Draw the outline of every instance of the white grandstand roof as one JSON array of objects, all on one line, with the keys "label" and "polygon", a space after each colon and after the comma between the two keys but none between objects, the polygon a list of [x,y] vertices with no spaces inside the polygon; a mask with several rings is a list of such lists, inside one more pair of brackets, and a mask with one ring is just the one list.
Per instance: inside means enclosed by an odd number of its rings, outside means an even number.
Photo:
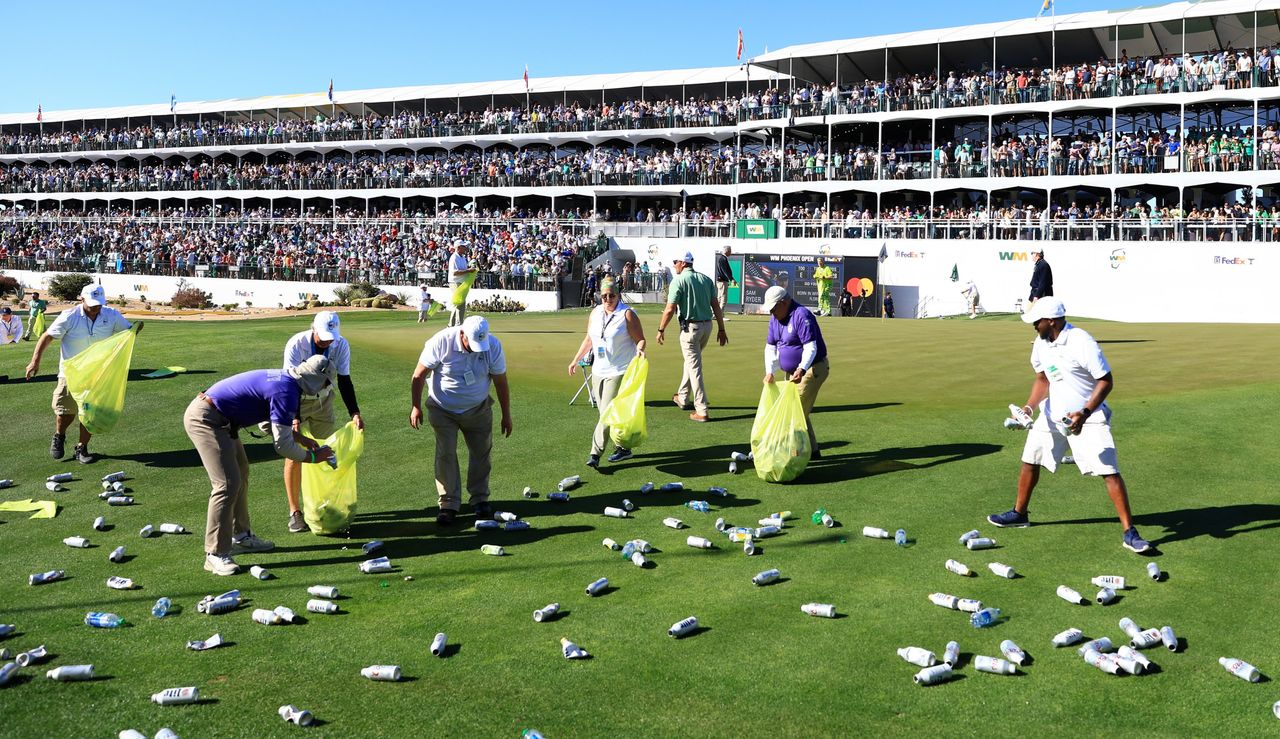
[{"label": "white grandstand roof", "polygon": [[[666,87],[747,82],[748,74],[745,65],[725,67],[549,77],[530,76],[528,92],[536,94],[617,89]],[[513,95],[524,95],[526,91],[523,78],[511,80],[351,90],[335,89],[333,105],[343,106],[394,101]],[[327,89],[316,92],[204,101],[177,101],[176,113],[183,116],[208,113],[312,107],[322,108],[330,106]],[[47,124],[70,121],[171,116],[169,101],[154,104],[54,111],[43,111],[43,122]],[[0,124],[37,124],[37,111],[0,114]],[[755,78],[779,78],[778,72],[764,68],[755,70]]]},{"label": "white grandstand roof", "polygon": [[883,35],[789,46],[750,59],[753,64],[766,65],[795,58],[829,56],[877,50],[990,38],[1006,37],[1047,32],[1051,30],[1102,28],[1109,26],[1147,24],[1193,17],[1220,16],[1280,8],[1280,0],[1191,0],[1187,1],[1109,11],[1094,11],[1028,18],[1017,20]]}]

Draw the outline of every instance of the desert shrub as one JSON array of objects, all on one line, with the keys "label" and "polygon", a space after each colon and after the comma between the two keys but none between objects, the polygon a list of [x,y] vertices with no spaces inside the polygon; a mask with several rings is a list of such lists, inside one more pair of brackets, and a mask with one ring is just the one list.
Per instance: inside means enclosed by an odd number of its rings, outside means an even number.
[{"label": "desert shrub", "polygon": [[78,300],[84,287],[93,283],[93,279],[90,275],[81,273],[68,273],[54,275],[49,279],[48,294],[52,297],[59,300],[72,301]]},{"label": "desert shrub", "polygon": [[171,305],[176,308],[187,309],[202,309],[212,307],[212,295],[202,291],[189,283],[185,279],[179,281],[177,288],[171,300]]}]

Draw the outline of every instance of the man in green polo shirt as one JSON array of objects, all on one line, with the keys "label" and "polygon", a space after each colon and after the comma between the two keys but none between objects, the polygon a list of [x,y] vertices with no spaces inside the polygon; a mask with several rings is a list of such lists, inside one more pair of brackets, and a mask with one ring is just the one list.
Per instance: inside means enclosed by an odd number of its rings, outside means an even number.
[{"label": "man in green polo shirt", "polygon": [[[29,312],[29,318],[26,332],[24,339],[30,341],[32,337],[32,333],[37,323],[37,317],[45,313],[48,306],[47,301],[41,299],[39,292],[33,292],[31,298],[28,302]],[[39,333],[35,337],[39,339]]]},{"label": "man in green polo shirt", "polygon": [[728,341],[722,310],[716,298],[716,288],[711,278],[694,270],[692,252],[686,252],[683,256],[674,260],[673,267],[677,274],[668,288],[668,302],[662,315],[657,335],[658,344],[663,345],[666,327],[678,311],[680,342],[684,363],[681,383],[672,401],[683,410],[687,410],[692,399],[694,412],[690,414],[690,419],[697,422],[705,422],[709,420],[702,364],[702,351],[710,340],[712,316],[718,325],[718,344],[724,346]]}]

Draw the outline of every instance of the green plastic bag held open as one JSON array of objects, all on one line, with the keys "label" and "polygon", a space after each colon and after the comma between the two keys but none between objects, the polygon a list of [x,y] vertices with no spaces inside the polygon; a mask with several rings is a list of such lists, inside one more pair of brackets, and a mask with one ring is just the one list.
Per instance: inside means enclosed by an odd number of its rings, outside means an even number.
[{"label": "green plastic bag held open", "polygon": [[776,382],[764,384],[752,432],[751,444],[756,472],[759,478],[768,482],[788,482],[798,477],[806,468],[812,454],[804,415],[797,384],[790,382]]},{"label": "green plastic bag held open", "polygon": [[637,354],[630,362],[623,377],[618,391],[600,420],[610,428],[610,437],[614,444],[625,449],[633,449],[643,444],[647,438],[647,427],[645,413],[645,388],[648,372],[648,362],[646,358]]},{"label": "green plastic bag held open", "polygon": [[301,502],[305,521],[314,534],[330,534],[337,533],[347,528],[357,506],[357,462],[363,451],[365,434],[351,421],[322,442],[334,450],[338,463],[337,469],[332,468],[326,463],[302,465],[302,479]]},{"label": "green plastic bag held open", "polygon": [[40,311],[32,321],[31,332],[31,336],[38,338],[43,335],[47,327],[45,313],[44,311]]},{"label": "green plastic bag held open", "polygon": [[79,406],[79,421],[92,434],[104,433],[113,429],[123,414],[127,381],[136,337],[135,329],[119,332],[104,340],[93,344],[80,353],[64,362],[63,369],[69,392]]},{"label": "green plastic bag held open", "polygon": [[454,287],[451,297],[451,304],[455,307],[460,307],[464,305],[470,290],[476,279],[478,272],[469,272],[464,277],[462,282]]}]

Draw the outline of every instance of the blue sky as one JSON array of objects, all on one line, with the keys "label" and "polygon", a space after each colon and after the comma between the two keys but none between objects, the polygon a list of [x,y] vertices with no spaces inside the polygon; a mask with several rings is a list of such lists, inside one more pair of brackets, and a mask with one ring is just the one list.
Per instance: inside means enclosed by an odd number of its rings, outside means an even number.
[{"label": "blue sky", "polygon": [[[844,0],[702,2],[698,0],[625,2],[421,2],[368,0],[355,3],[286,0],[144,1],[109,3],[68,0],[54,4],[11,0],[0,14],[7,32],[0,48],[0,69],[6,70],[0,89],[0,112],[110,106],[168,102],[171,91],[180,101],[322,91],[333,77],[336,90],[519,78],[527,63],[531,77],[733,65],[737,29],[743,28],[747,56],[793,44],[1035,16],[1041,0],[990,0],[980,3],[921,0],[912,3]],[[1134,4],[1125,0],[1060,0],[1057,13],[1119,8]]]}]

